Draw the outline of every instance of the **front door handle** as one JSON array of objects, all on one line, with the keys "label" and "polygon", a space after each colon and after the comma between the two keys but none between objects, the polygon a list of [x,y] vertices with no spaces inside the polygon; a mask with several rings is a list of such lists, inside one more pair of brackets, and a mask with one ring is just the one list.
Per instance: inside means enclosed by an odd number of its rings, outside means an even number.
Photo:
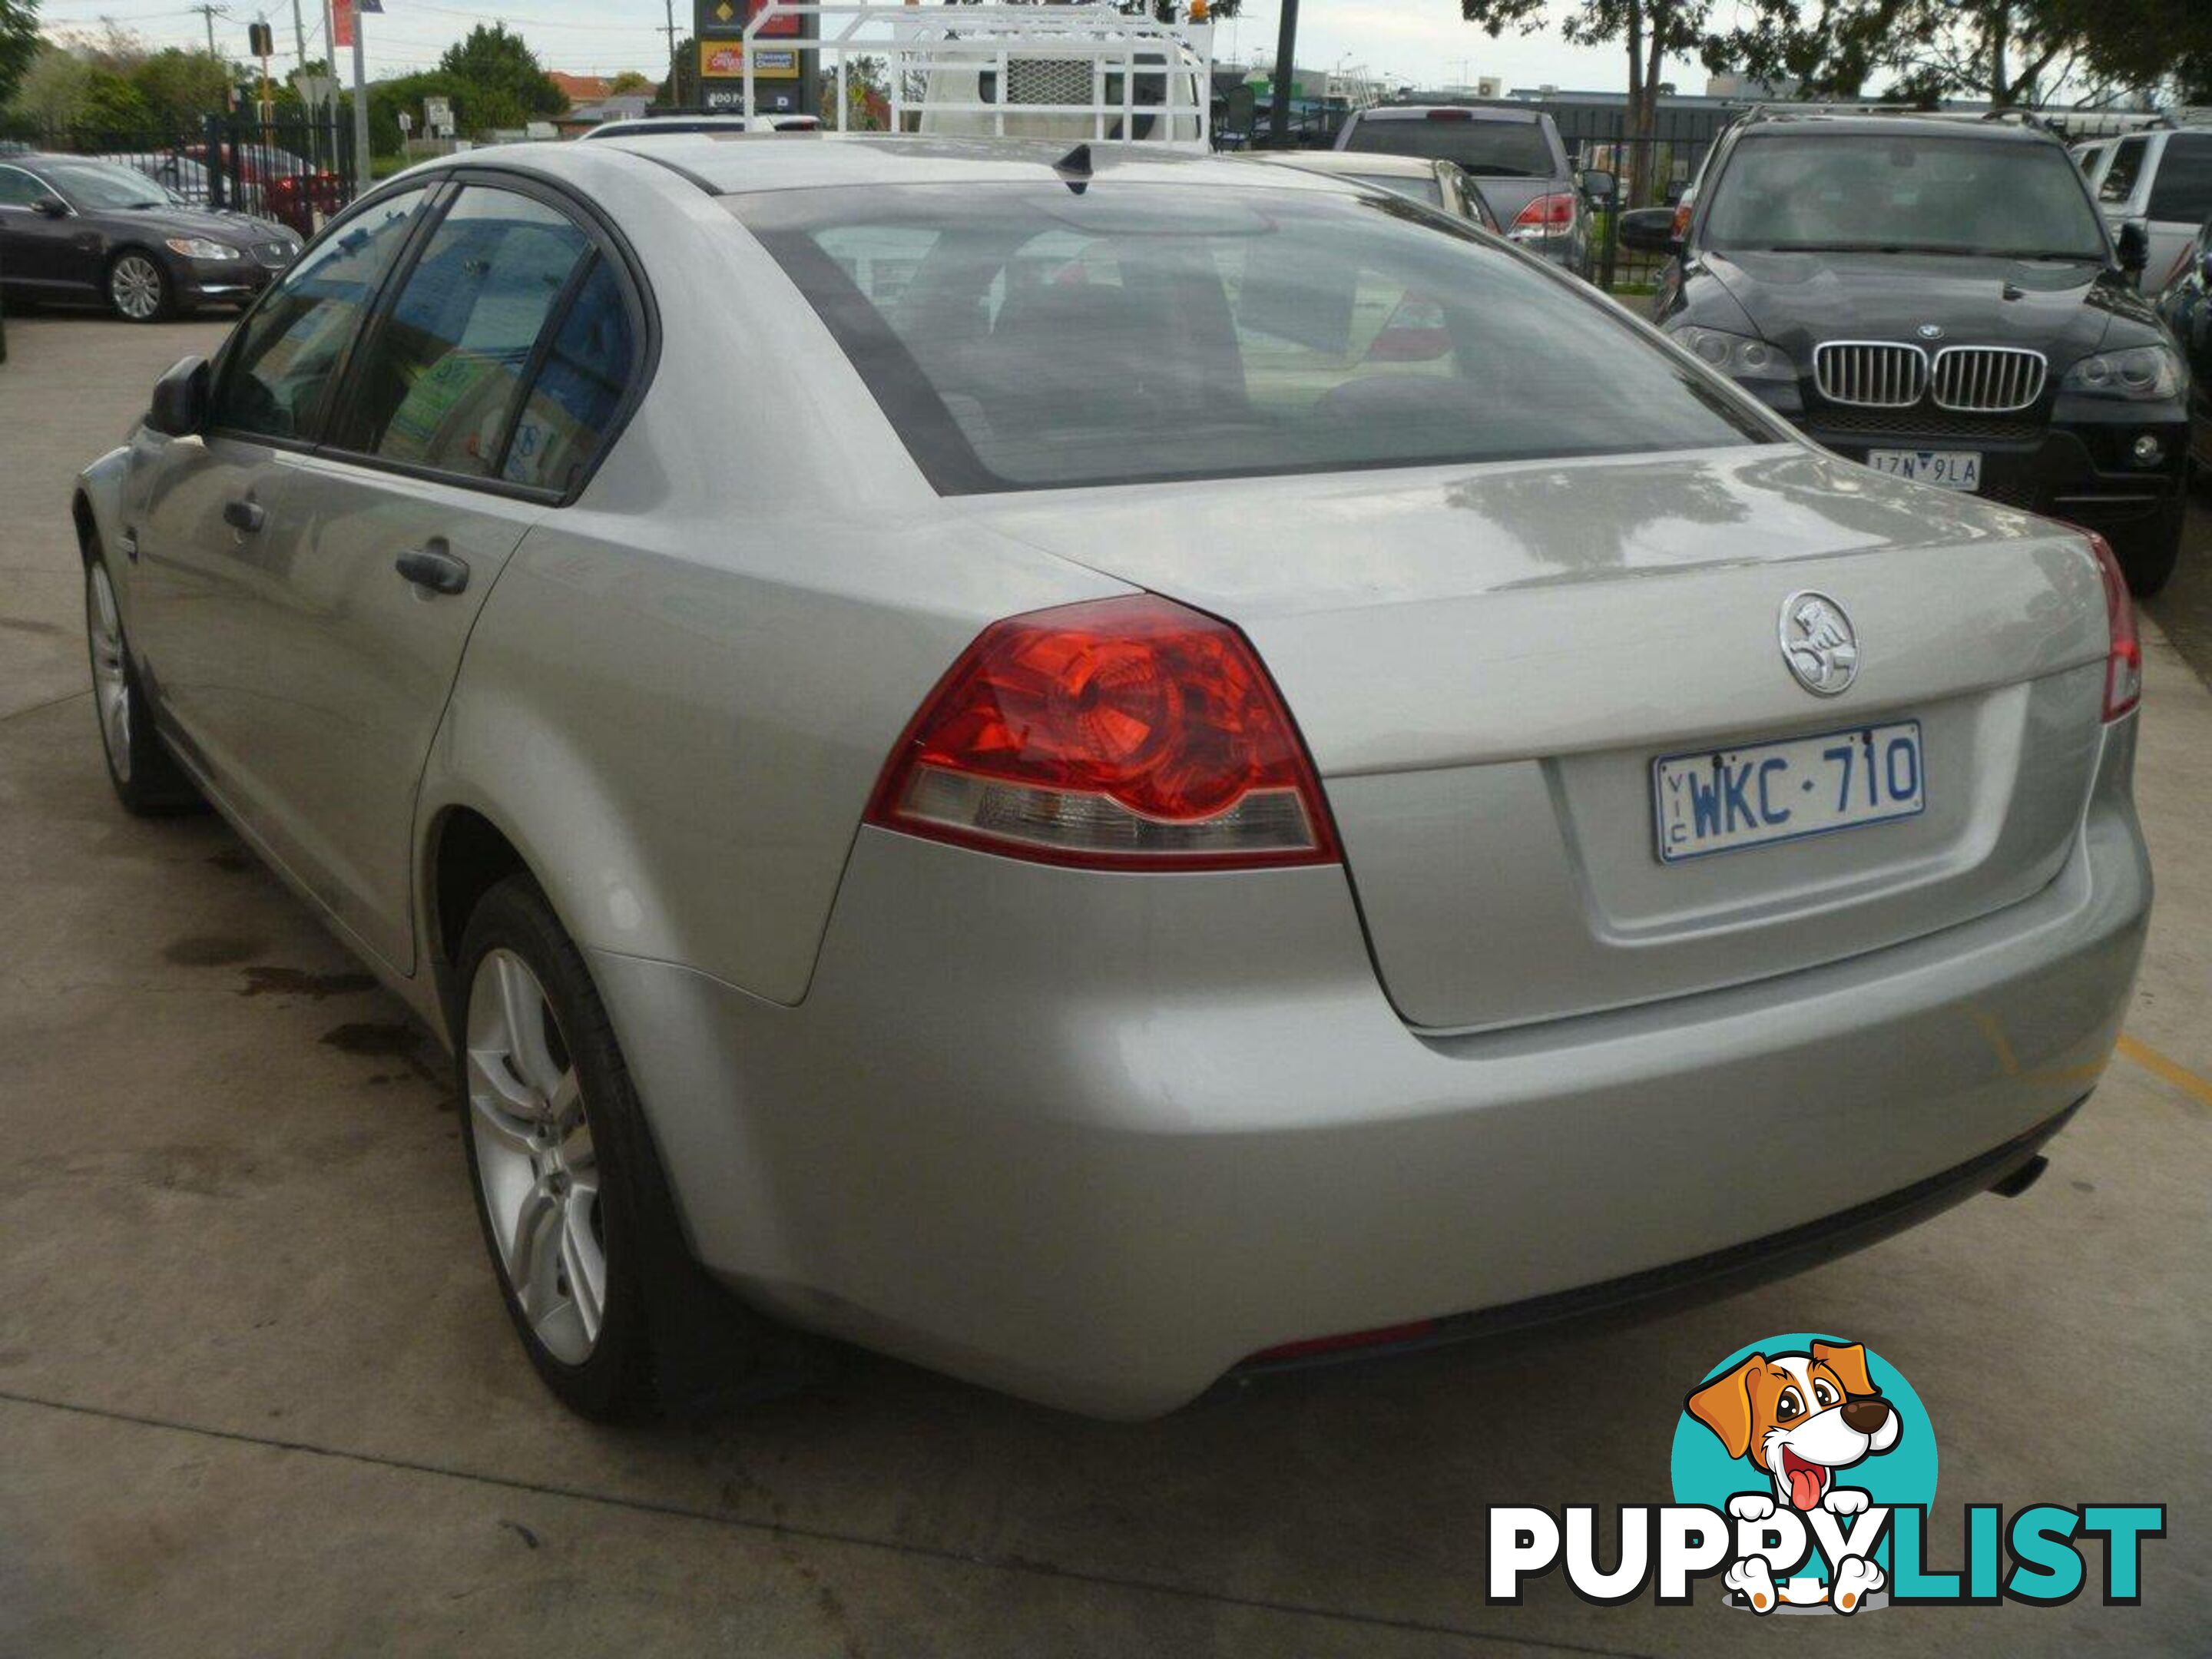
[{"label": "front door handle", "polygon": [[419,587],[443,594],[459,594],[465,589],[471,574],[466,562],[447,551],[442,539],[436,539],[425,546],[400,554],[395,562],[395,568],[405,580]]},{"label": "front door handle", "polygon": [[222,512],[225,522],[241,532],[255,532],[261,528],[265,520],[265,509],[248,498],[233,500],[225,503]]}]

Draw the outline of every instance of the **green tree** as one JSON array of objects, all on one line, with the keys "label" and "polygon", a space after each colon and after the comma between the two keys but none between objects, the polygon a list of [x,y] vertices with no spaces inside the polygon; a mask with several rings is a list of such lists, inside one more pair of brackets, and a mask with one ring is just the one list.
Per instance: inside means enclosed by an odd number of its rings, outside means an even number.
[{"label": "green tree", "polygon": [[11,105],[23,77],[40,54],[41,41],[38,32],[36,0],[0,0],[0,108]]},{"label": "green tree", "polygon": [[613,76],[609,82],[610,95],[621,95],[637,93],[649,93],[654,89],[654,83],[650,77],[637,70],[623,70]]},{"label": "green tree", "polygon": [[1999,107],[2040,103],[2064,82],[2115,89],[2158,89],[2186,101],[2212,82],[2212,6],[2204,0],[1824,0],[1809,10],[1798,0],[1745,0],[1734,28],[1706,38],[1701,54],[1712,70],[1732,70],[1818,96],[1858,97],[1877,76],[1888,76],[1885,96],[1928,104],[1948,95],[1984,99]]},{"label": "green tree", "polygon": [[695,37],[687,34],[678,41],[672,67],[674,74],[662,80],[656,89],[656,102],[667,107],[687,108],[695,106],[702,98],[698,73],[698,50]]},{"label": "green tree", "polygon": [[[1656,114],[1664,60],[1695,52],[1705,41],[1704,28],[1712,0],[1577,0],[1559,26],[1561,35],[1572,45],[1594,46],[1620,42],[1627,57],[1627,132],[1631,139],[1626,199],[1632,204],[1648,199],[1649,162],[1656,136]],[[1547,0],[1462,0],[1462,16],[1497,39],[1509,27],[1526,35],[1549,27],[1553,17]],[[1778,5],[1794,5],[1797,0],[1770,0]]]},{"label": "green tree", "polygon": [[237,76],[232,66],[203,51],[187,52],[171,47],[150,55],[128,73],[128,78],[143,100],[152,120],[181,128],[208,113],[222,110]]},{"label": "green tree", "polygon": [[129,79],[109,70],[92,66],[88,72],[82,100],[70,123],[82,139],[95,142],[112,139],[131,139],[141,136],[151,124],[151,112],[144,98]]},{"label": "green tree", "polygon": [[72,123],[82,104],[90,68],[67,51],[43,41],[16,82],[8,109],[10,114],[36,128],[58,128]]},{"label": "green tree", "polygon": [[509,33],[502,24],[477,25],[465,39],[448,48],[439,64],[441,70],[472,90],[469,122],[472,129],[520,125],[528,118],[561,114],[568,108],[568,96],[545,75],[538,60],[519,34]]}]

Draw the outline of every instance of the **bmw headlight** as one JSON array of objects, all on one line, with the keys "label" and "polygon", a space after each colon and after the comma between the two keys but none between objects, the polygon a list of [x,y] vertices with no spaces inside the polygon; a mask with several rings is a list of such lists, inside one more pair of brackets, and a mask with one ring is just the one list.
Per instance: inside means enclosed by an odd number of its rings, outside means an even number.
[{"label": "bmw headlight", "polygon": [[1710,366],[1739,380],[1796,380],[1796,371],[1785,351],[1761,339],[1694,325],[1686,325],[1674,331],[1669,337]]},{"label": "bmw headlight", "polygon": [[2184,374],[2179,356],[2164,344],[2153,344],[2090,356],[2075,363],[2063,379],[2062,390],[2092,396],[2140,401],[2169,401],[2180,396]]},{"label": "bmw headlight", "polygon": [[165,244],[171,251],[190,258],[215,261],[234,260],[242,257],[241,251],[234,246],[202,238],[171,238]]}]

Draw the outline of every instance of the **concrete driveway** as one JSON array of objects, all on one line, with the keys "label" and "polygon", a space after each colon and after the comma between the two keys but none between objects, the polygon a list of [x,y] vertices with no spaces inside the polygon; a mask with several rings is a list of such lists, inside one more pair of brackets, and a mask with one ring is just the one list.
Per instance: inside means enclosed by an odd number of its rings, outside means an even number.
[{"label": "concrete driveway", "polygon": [[[860,1355],[816,1393],[715,1424],[608,1432],[569,1420],[541,1393],[503,1321],[471,1218],[445,1061],[217,820],[131,821],[110,799],[92,720],[66,487],[74,468],[121,437],[158,370],[222,329],[13,319],[0,383],[0,1654],[741,1652],[781,1656],[1763,1654],[1804,1640],[1827,1652],[2157,1655],[2212,1652],[2201,1556],[2211,1519],[2212,1234],[2212,691],[2161,636],[2151,640],[2139,793],[2161,884],[2157,923],[2124,1050],[2027,1196],[1978,1199],[1923,1228],[1805,1276],[1686,1315],[1332,1372],[1130,1427],[1073,1419]],[[1668,1502],[1669,1443],[1686,1389],[1741,1343],[1795,1329],[1843,1333],[1879,1349],[1917,1387],[1942,1443],[1931,1564],[1958,1565],[1964,1502],[2166,1504],[2170,1537],[2146,1546],[2143,1607],[1890,1612],[1780,1630],[1723,1607],[1711,1584],[1690,1609],[1586,1606],[1552,1576],[1516,1608],[1483,1603],[1486,1504]],[[2199,514],[2192,576],[2212,580],[2212,519]]]}]

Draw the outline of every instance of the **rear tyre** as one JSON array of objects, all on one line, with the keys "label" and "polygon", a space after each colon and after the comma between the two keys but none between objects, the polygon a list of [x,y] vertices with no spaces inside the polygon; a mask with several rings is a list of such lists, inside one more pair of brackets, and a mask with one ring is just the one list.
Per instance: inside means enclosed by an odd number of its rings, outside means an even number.
[{"label": "rear tyre", "polygon": [[135,669],[110,575],[96,548],[85,565],[87,629],[97,719],[110,781],[120,803],[136,816],[161,816],[205,810],[205,801],[159,738]]},{"label": "rear tyre", "polygon": [[467,1130],[463,1138],[481,1226],[507,1309],[532,1364],[549,1389],[571,1409],[592,1420],[618,1420],[647,1414],[657,1402],[647,1279],[640,1270],[645,1240],[673,1224],[635,1091],[610,1023],[582,958],[533,881],[518,875],[495,884],[476,906],[465,931],[455,980],[457,1066]]},{"label": "rear tyre", "polygon": [[2113,540],[2114,552],[2133,597],[2149,599],[2163,589],[2176,567],[2184,536],[2187,502],[2177,498],[2136,533]]},{"label": "rear tyre", "polygon": [[118,315],[131,322],[149,323],[162,320],[173,313],[175,304],[173,283],[157,259],[142,249],[126,248],[111,262],[106,276],[106,292],[111,305]]}]

